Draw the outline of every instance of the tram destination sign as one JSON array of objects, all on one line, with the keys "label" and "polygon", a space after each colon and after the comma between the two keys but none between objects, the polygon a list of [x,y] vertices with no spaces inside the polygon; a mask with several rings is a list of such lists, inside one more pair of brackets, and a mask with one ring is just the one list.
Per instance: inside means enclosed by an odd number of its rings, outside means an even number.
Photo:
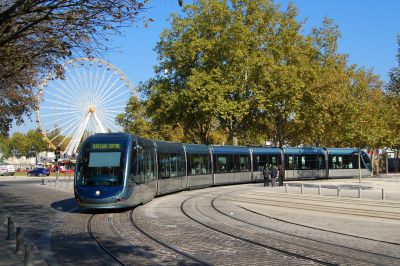
[{"label": "tram destination sign", "polygon": [[94,143],[92,144],[92,148],[93,150],[104,149],[119,149],[121,148],[121,144],[119,143]]}]

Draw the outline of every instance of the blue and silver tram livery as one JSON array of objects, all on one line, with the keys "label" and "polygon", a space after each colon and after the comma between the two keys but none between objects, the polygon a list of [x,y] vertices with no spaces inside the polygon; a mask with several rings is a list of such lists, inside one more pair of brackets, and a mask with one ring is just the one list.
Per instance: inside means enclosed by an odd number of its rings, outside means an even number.
[{"label": "blue and silver tram livery", "polygon": [[88,137],[83,143],[77,161],[75,172],[74,187],[75,198],[81,207],[92,209],[111,208],[121,208],[134,206],[150,201],[156,196],[188,189],[193,189],[212,186],[254,182],[261,180],[263,167],[273,165],[279,167],[279,180],[297,180],[313,178],[346,178],[358,176],[360,164],[362,176],[369,176],[371,172],[371,164],[369,156],[363,151],[359,157],[359,149],[319,148],[278,148],[227,146],[211,146],[196,144],[185,144],[151,140],[124,133],[101,133]]}]

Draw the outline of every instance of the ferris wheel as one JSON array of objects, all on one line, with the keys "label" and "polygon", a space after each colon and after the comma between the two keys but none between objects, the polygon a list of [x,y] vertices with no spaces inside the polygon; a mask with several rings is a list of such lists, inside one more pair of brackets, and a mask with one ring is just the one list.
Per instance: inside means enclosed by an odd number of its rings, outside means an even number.
[{"label": "ferris wheel", "polygon": [[70,60],[63,64],[64,72],[64,77],[61,79],[57,79],[54,73],[49,74],[40,85],[37,95],[38,107],[35,112],[38,125],[45,139],[49,144],[51,148],[61,147],[65,154],[69,156],[77,153],[78,146],[84,138],[95,133],[118,132],[122,132],[122,127],[116,124],[116,115],[124,113],[126,105],[130,97],[134,95],[135,91],[133,86],[123,72],[113,65],[103,60],[95,58],[79,58]]}]

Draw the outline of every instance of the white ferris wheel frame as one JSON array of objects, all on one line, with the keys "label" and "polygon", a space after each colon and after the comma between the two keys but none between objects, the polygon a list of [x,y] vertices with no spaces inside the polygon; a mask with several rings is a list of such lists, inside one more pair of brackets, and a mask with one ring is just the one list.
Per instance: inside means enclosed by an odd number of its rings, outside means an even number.
[{"label": "white ferris wheel frame", "polygon": [[[64,152],[69,155],[76,154],[78,146],[82,139],[86,128],[89,121],[93,121],[92,122],[95,128],[95,133],[106,133],[107,131],[103,124],[100,120],[96,113],[96,106],[89,106],[86,112],[80,121],[81,126],[77,127],[77,129],[71,139]],[[128,88],[132,96],[136,96],[136,91],[134,87],[127,77],[120,69],[109,62],[102,59],[96,58],[77,58],[69,60],[62,64],[62,68],[66,69],[68,65],[79,63],[83,65],[85,62],[94,63],[98,64],[98,66],[105,66],[107,70],[109,70],[118,75]],[[49,80],[55,80],[55,73],[49,73],[45,78],[41,84],[38,90],[36,97],[37,105],[35,111],[36,119],[39,129],[43,136],[43,139],[48,143],[49,147],[55,150],[57,148],[58,144],[50,140],[43,125],[42,120],[40,114],[40,104],[45,101],[46,101],[43,97],[43,92]],[[110,86],[106,92],[108,92],[111,88]],[[65,141],[66,136],[61,143]]]}]

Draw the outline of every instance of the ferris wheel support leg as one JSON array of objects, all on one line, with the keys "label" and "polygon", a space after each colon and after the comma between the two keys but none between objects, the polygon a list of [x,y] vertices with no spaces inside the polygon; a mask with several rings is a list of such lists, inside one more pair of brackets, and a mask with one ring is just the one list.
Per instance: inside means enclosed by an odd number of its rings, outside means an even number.
[{"label": "ferris wheel support leg", "polygon": [[90,119],[91,113],[87,113],[87,114],[84,119],[81,123],[76,132],[73,136],[70,142],[66,148],[65,151],[66,154],[71,155],[76,152],[85,130]]},{"label": "ferris wheel support leg", "polygon": [[107,132],[104,127],[103,125],[96,114],[97,113],[92,113],[94,117],[95,122],[97,122],[94,124],[97,124],[99,132],[101,133],[105,133]]}]

